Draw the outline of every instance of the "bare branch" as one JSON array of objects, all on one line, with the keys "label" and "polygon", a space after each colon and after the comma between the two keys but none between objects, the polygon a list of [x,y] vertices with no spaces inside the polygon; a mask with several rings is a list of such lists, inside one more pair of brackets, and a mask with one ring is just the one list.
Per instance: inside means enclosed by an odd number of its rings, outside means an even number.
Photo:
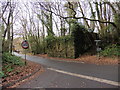
[{"label": "bare branch", "polygon": [[113,22],[100,20],[98,19],[99,20],[93,19],[92,19],[85,17],[75,17],[75,14],[74,17],[65,17],[58,14],[54,12],[53,11],[46,8],[40,3],[38,4],[43,8],[45,8],[43,9],[54,14],[57,16],[58,16],[64,19],[72,18],[77,19],[85,19],[90,21],[94,21],[102,23],[108,23],[112,24],[115,28],[117,27],[115,23]]},{"label": "bare branch", "polygon": [[9,2],[7,2],[7,5],[6,3],[4,10],[3,8],[2,13],[0,17],[0,18],[4,16],[3,15],[5,12],[9,4]]}]

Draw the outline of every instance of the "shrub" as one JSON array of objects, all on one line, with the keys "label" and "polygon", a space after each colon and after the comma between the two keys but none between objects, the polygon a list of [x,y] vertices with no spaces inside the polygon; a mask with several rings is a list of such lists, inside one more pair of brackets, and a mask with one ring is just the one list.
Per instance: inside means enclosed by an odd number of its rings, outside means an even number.
[{"label": "shrub", "polygon": [[49,56],[56,57],[72,58],[74,58],[74,50],[73,37],[72,39],[71,35],[68,35],[59,37],[53,36],[47,36],[45,40],[46,40],[47,48],[47,53]]},{"label": "shrub", "polygon": [[113,57],[117,56],[120,57],[120,46],[119,46],[115,44],[111,44],[113,45],[109,45],[102,51],[100,53],[101,56],[109,57]]},{"label": "shrub", "polygon": [[4,77],[5,75],[3,71],[2,73],[2,68],[0,68],[0,78]]},{"label": "shrub", "polygon": [[4,74],[1,70],[0,73],[0,78],[4,77]]},{"label": "shrub", "polygon": [[39,38],[36,36],[28,36],[28,39],[30,47],[29,49],[32,53],[37,54],[45,54],[46,52],[46,43],[44,39],[42,38],[44,37]]},{"label": "shrub", "polygon": [[16,65],[21,65],[19,66],[24,65],[24,62],[21,61],[21,58],[14,55],[12,55],[9,53],[3,53],[2,57],[3,63],[10,63]]},{"label": "shrub", "polygon": [[[14,70],[15,67],[14,67],[14,65],[22,66],[22,65],[25,65],[25,63],[21,59],[20,57],[17,57],[18,56],[12,55],[11,53],[4,53],[2,55],[3,66],[2,66],[2,70],[0,71],[0,77],[5,77],[8,76],[8,73]],[[3,71],[2,71],[3,70]]]}]

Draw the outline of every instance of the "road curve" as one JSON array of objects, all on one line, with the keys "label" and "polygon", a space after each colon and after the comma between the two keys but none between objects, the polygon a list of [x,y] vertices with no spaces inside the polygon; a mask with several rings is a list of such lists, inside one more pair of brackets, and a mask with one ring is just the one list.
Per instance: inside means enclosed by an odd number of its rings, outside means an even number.
[{"label": "road curve", "polygon": [[[21,89],[23,86],[23,88],[28,87],[28,88],[33,87],[52,88],[50,87],[56,88],[54,87],[71,88],[90,88],[115,88],[117,87],[116,84],[118,81],[118,65],[100,65],[90,64],[82,63],[70,62],[60,61],[48,59],[42,58],[43,57],[31,56],[27,55],[27,60],[33,61],[39,63],[44,66],[45,69],[46,67],[46,72],[43,73],[39,76],[33,80],[28,83],[24,84],[25,85],[20,85]],[[14,54],[23,58],[24,58],[24,55],[22,54],[14,53]],[[74,76],[75,75],[81,76],[80,75],[86,76],[89,78],[85,78]],[[67,72],[68,74],[57,72],[58,71]],[[88,79],[90,78],[91,77],[96,78],[96,80]],[[51,68],[55,70],[51,70],[48,68]],[[103,81],[103,82],[101,81],[102,79]],[[64,84],[63,82],[64,79]],[[69,75],[70,74],[72,75]],[[98,79],[98,82],[97,80]],[[110,84],[111,83],[113,84]]]}]

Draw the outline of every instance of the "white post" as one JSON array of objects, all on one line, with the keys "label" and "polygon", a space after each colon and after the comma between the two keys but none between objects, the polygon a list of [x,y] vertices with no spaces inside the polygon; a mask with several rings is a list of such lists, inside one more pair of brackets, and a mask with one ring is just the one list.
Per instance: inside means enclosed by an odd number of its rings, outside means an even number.
[{"label": "white post", "polygon": [[99,48],[99,42],[102,40],[95,40],[97,48],[96,49],[96,50],[98,53],[97,59],[98,61],[100,56],[99,53],[101,50],[101,48]]}]

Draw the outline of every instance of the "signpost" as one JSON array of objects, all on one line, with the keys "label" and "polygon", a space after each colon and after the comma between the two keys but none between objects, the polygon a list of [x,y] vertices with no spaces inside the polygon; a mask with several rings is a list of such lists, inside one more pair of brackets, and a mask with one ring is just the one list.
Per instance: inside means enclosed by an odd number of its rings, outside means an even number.
[{"label": "signpost", "polygon": [[22,48],[25,49],[25,66],[26,64],[26,49],[30,48],[29,47],[29,45],[27,41],[28,40],[24,40],[21,44]]},{"label": "signpost", "polygon": [[96,50],[98,53],[98,60],[99,58],[99,53],[101,50],[100,46],[99,48],[99,42],[102,40],[95,40],[96,44]]}]

